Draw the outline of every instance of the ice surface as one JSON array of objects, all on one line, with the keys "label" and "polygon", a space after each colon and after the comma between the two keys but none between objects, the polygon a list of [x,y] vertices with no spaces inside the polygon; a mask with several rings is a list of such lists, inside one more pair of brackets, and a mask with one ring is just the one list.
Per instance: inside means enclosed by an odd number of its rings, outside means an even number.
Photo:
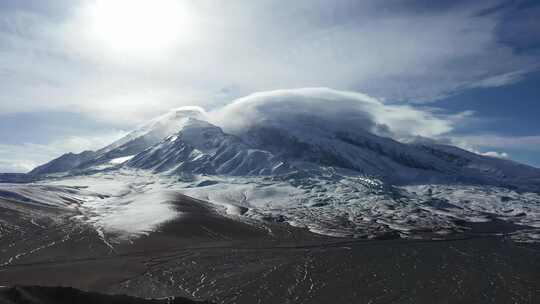
[{"label": "ice surface", "polygon": [[213,203],[224,215],[240,221],[265,221],[284,222],[325,235],[373,238],[391,234],[405,238],[438,238],[447,234],[465,231],[464,222],[488,222],[496,219],[518,225],[518,230],[507,236],[516,241],[531,242],[540,240],[540,195],[532,192],[519,192],[505,188],[490,186],[451,184],[429,184],[395,187],[369,176],[343,174],[330,169],[309,175],[255,176],[195,175],[184,181],[180,180],[174,175],[155,174],[147,170],[124,169],[87,175],[67,177],[26,185],[0,184],[0,197],[9,198],[28,204],[39,204],[79,210],[81,215],[76,219],[92,225],[99,231],[122,238],[136,237],[158,229],[160,225],[181,215],[173,209],[171,203],[175,194],[180,193]]},{"label": "ice surface", "polygon": [[504,188],[490,186],[450,185],[421,185],[402,187],[389,186],[374,178],[341,175],[309,177],[308,178],[286,180],[260,177],[238,178],[207,176],[192,182],[176,185],[184,194],[223,206],[226,213],[235,215],[237,219],[247,218],[260,220],[283,221],[295,226],[304,227],[316,233],[337,236],[349,236],[371,238],[393,233],[405,238],[436,238],[440,235],[466,231],[463,222],[488,222],[495,218],[514,224],[527,227],[527,233],[520,234],[519,240],[528,241],[539,239],[540,203],[540,194],[528,192],[520,193]]},{"label": "ice surface", "polygon": [[171,205],[175,191],[169,190],[170,181],[144,171],[125,170],[64,178],[37,183],[21,185],[0,184],[0,197],[9,198],[11,197],[18,202],[39,205],[44,205],[76,209],[81,213],[75,219],[90,224],[99,231],[103,231],[120,238],[129,238],[150,232],[158,228],[160,224],[175,218],[180,215]]}]

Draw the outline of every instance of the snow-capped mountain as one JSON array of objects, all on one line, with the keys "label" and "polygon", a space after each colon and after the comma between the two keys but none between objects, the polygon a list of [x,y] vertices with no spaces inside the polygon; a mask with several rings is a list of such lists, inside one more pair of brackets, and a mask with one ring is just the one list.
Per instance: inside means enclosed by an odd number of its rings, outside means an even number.
[{"label": "snow-capped mountain", "polygon": [[[381,108],[379,102],[363,95],[351,96],[327,89],[300,89],[258,93],[240,99],[228,105],[216,113],[214,121],[223,126],[224,130],[239,137],[250,146],[270,152],[299,167],[301,163],[308,165],[335,167],[349,169],[354,172],[375,177],[391,184],[430,183],[471,183],[510,186],[521,189],[540,190],[540,170],[511,161],[475,154],[453,146],[412,141],[396,140],[406,133],[423,136],[424,130],[412,130],[402,131],[403,127],[416,128],[407,124],[407,111],[400,108],[396,113],[385,113],[392,109],[387,107]],[[384,116],[397,117],[398,125]]]},{"label": "snow-capped mountain", "polygon": [[182,129],[189,118],[195,118],[204,119],[204,113],[202,109],[195,107],[181,107],[183,108],[174,109],[163,115],[155,118],[120,139],[105,147],[97,151],[98,155],[106,159],[111,159],[135,154],[159,142],[165,137],[175,133]]},{"label": "snow-capped mountain", "polygon": [[412,144],[402,143],[392,139],[374,135],[361,130],[331,130],[325,122],[318,124],[316,120],[305,118],[292,121],[258,125],[238,132],[238,136],[256,148],[268,151],[299,167],[304,164],[342,168],[378,178],[392,184],[401,185],[412,183],[445,183],[452,182],[509,186],[520,189],[540,189],[540,170],[507,160],[479,155],[456,147],[442,145]]},{"label": "snow-capped mountain", "polygon": [[66,172],[78,167],[87,162],[91,160],[95,157],[97,153],[93,151],[84,151],[78,154],[72,153],[67,153],[43,165],[37,167],[30,171],[28,175],[41,175],[46,174]]},{"label": "snow-capped mountain", "polygon": [[32,176],[63,172],[80,172],[124,166],[174,174],[265,175],[275,175],[297,170],[331,167],[349,170],[350,174],[359,174],[373,177],[395,185],[404,185],[412,183],[445,183],[452,182],[508,186],[518,189],[538,189],[540,182],[540,170],[510,161],[476,154],[448,145],[403,143],[390,138],[376,135],[362,129],[350,129],[314,116],[287,116],[261,121],[230,134],[206,120],[203,112],[190,109],[174,110],[153,120],[108,146],[94,152],[89,150],[79,154],[68,153],[31,171]]},{"label": "snow-capped mountain", "polygon": [[146,149],[127,162],[126,166],[145,169],[150,169],[156,172],[167,172],[175,174],[202,174],[235,175],[264,175],[285,173],[289,168],[284,162],[274,156],[269,152],[251,148],[245,144],[237,137],[223,132],[222,129],[207,122],[194,118],[188,118],[179,132],[169,136],[157,144]]},{"label": "snow-capped mountain", "polygon": [[[494,218],[520,226],[511,238],[528,241],[537,239],[540,233],[540,170],[511,161],[480,155],[451,146],[424,142],[405,142],[392,138],[396,131],[363,112],[357,113],[329,106],[327,113],[316,109],[302,110],[301,106],[310,105],[308,98],[297,106],[282,107],[281,100],[299,98],[299,93],[280,95],[278,100],[270,100],[264,95],[240,100],[233,104],[235,114],[209,113],[193,108],[176,109],[151,121],[112,144],[97,151],[65,155],[35,169],[32,174],[41,178],[33,191],[22,186],[0,189],[0,196],[23,198],[30,194],[32,203],[52,196],[42,192],[69,188],[92,224],[103,230],[121,228],[129,232],[132,226],[124,223],[123,216],[150,202],[145,197],[158,197],[165,203],[164,193],[177,192],[213,203],[226,214],[240,220],[277,221],[307,228],[314,232],[341,236],[376,237],[390,233],[404,237],[435,237],[467,230],[463,223],[489,221]],[[161,222],[157,218],[145,217],[145,232]],[[168,208],[156,207],[160,218],[169,219]],[[48,174],[64,172],[63,178],[47,179]],[[139,228],[132,233],[142,233]]]},{"label": "snow-capped mountain", "polygon": [[532,189],[536,191],[540,190],[540,182],[539,169],[518,163],[510,160],[480,155],[450,145],[432,144],[418,144],[417,147],[436,157],[441,160],[452,163],[461,169],[461,176],[481,177],[480,182],[486,182],[497,183],[519,189]]},{"label": "snow-capped mountain", "polygon": [[102,169],[117,165],[149,147],[158,143],[164,138],[179,131],[184,125],[189,118],[204,118],[204,113],[202,109],[195,107],[181,107],[183,108],[174,109],[163,115],[155,118],[133,131],[102,149],[95,151],[85,151],[79,154],[69,153],[63,155],[58,158],[36,168],[29,172],[30,175],[42,175],[73,171],[82,171],[92,169]]}]

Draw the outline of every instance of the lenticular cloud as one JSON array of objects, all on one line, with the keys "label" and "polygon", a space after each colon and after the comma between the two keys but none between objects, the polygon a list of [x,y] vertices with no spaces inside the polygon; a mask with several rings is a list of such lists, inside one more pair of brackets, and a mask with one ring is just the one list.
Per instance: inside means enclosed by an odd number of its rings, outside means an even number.
[{"label": "lenticular cloud", "polygon": [[420,136],[425,137],[436,137],[452,131],[455,121],[454,117],[437,115],[431,111],[419,109],[404,105],[389,105],[362,93],[335,90],[326,88],[303,88],[299,89],[280,90],[256,93],[236,100],[220,109],[210,112],[210,119],[216,124],[233,133],[253,125],[278,124],[308,116],[325,122],[334,127],[353,129],[360,129],[380,135],[398,138],[403,138]]}]

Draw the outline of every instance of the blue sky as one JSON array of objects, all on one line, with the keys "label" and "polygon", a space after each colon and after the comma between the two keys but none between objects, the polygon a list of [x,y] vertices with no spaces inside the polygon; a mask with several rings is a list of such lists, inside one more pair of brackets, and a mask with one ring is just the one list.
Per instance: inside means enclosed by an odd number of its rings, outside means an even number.
[{"label": "blue sky", "polygon": [[527,74],[521,81],[509,85],[493,88],[482,88],[472,89],[440,101],[437,105],[451,111],[461,111],[465,109],[474,111],[476,119],[452,132],[456,136],[461,136],[485,151],[490,150],[503,151],[509,154],[510,158],[522,162],[535,166],[540,167],[540,72]]},{"label": "blue sky", "polygon": [[540,48],[540,3],[536,1],[406,1],[300,0],[292,2],[266,0],[254,1],[92,0],[24,1],[6,0],[0,2],[0,102],[0,172],[23,172],[60,154],[102,147],[148,119],[179,106],[194,105],[214,109],[253,92],[290,88],[323,87],[364,93],[392,105],[406,105],[426,114],[415,116],[434,138],[450,142],[473,151],[505,157],[540,167]]}]

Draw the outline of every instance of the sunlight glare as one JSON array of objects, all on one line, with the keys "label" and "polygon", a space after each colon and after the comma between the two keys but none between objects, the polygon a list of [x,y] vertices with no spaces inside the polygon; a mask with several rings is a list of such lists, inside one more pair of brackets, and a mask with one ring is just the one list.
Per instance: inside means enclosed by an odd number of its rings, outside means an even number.
[{"label": "sunlight glare", "polygon": [[97,0],[88,8],[89,26],[90,34],[96,42],[112,51],[124,54],[137,54],[154,55],[159,52],[168,50],[179,43],[188,41],[194,29],[187,7],[182,6],[180,1],[168,0]]}]

